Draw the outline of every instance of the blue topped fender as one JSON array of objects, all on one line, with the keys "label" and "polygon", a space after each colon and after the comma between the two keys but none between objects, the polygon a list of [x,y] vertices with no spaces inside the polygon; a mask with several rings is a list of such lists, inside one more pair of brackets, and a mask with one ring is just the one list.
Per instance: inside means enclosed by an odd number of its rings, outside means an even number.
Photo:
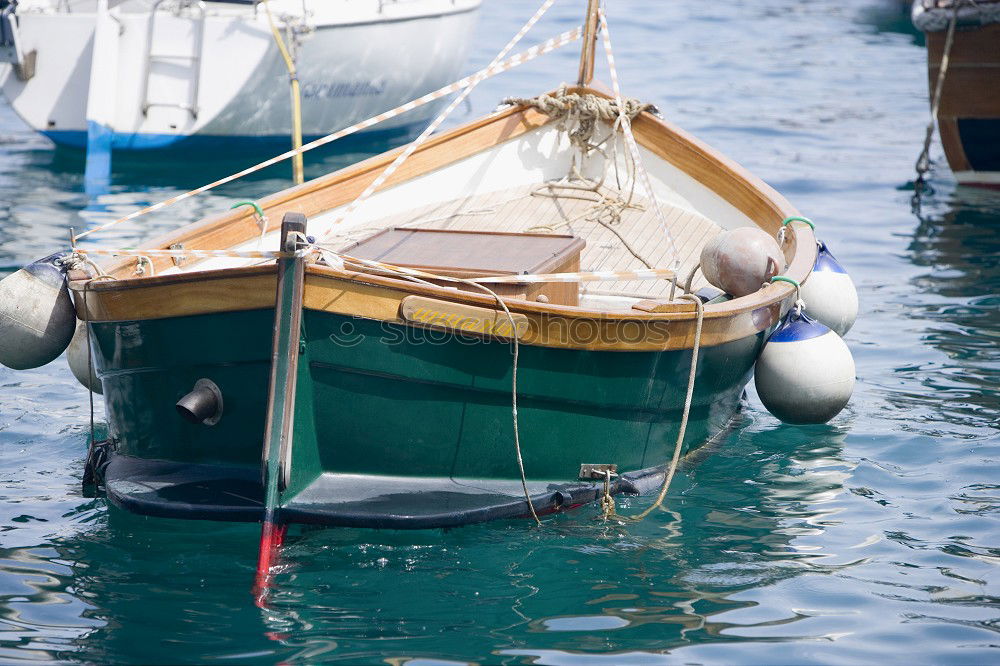
[{"label": "blue topped fender", "polygon": [[800,294],[809,310],[811,317],[827,326],[842,337],[850,330],[857,318],[859,307],[859,301],[856,287],[848,272],[834,256],[824,242],[817,242],[817,256],[812,271],[802,285]]},{"label": "blue topped fender", "polygon": [[38,260],[24,267],[25,271],[44,283],[48,286],[56,289],[61,288],[66,279],[66,272],[65,267],[60,264],[60,260],[66,256],[66,252],[59,252]]},{"label": "blue topped fender", "polygon": [[830,272],[847,274],[847,270],[843,267],[830,251],[824,242],[819,240],[817,258],[813,268],[813,272]]},{"label": "blue topped fender", "polygon": [[830,328],[806,315],[804,310],[792,309],[768,339],[768,343],[775,342],[795,342],[815,338],[831,332]]}]

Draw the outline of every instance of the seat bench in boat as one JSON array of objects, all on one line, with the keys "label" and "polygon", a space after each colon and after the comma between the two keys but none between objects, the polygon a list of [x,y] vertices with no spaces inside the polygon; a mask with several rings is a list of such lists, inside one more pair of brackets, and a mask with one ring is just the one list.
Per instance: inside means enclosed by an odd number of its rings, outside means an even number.
[{"label": "seat bench in boat", "polygon": [[[458,278],[573,272],[579,271],[581,253],[585,245],[584,240],[571,235],[416,228],[388,228],[341,250],[346,254],[356,258],[377,261],[397,266],[422,270],[439,275]],[[578,305],[579,291],[576,283],[503,283],[489,286],[499,296],[562,305]],[[462,290],[482,291],[471,285],[449,281],[429,280],[442,286],[456,286]]]}]

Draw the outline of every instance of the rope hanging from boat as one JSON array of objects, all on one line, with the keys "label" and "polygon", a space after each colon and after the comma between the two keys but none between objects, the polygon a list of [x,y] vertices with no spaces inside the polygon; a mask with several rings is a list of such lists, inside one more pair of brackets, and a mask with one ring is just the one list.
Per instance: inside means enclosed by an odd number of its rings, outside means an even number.
[{"label": "rope hanging from boat", "polygon": [[[333,222],[326,236],[330,236],[335,228],[351,217],[398,169],[438,128],[467,97],[478,84],[487,77],[477,75],[469,83],[414,141],[408,144],[395,160],[356,197]],[[496,66],[548,10],[556,0],[545,0],[539,8],[494,58],[487,69]]]},{"label": "rope hanging from boat", "polygon": [[914,210],[919,211],[923,193],[928,189],[926,178],[930,170],[930,161],[929,154],[933,139],[934,131],[940,105],[944,83],[950,62],[950,57],[959,14],[959,9],[967,3],[963,0],[956,0],[954,4],[951,18],[948,26],[946,38],[932,100],[931,116],[927,126],[922,150],[915,164],[917,177],[914,183],[914,194],[911,202]]},{"label": "rope hanging from boat", "polygon": [[665,471],[663,481],[657,498],[652,505],[631,520],[640,521],[656,509],[661,508],[678,467],[690,414],[692,404],[698,364],[704,317],[704,304],[698,296],[691,294],[682,294],[679,298],[691,301],[695,304],[697,313],[695,334],[693,343],[691,363],[681,421],[672,457],[669,466]]},{"label": "rope hanging from boat", "polygon": [[500,62],[392,109],[308,143],[297,150],[293,149],[240,171],[197,188],[146,207],[122,217],[72,236],[73,243],[86,237],[167,207],[229,183],[298,155],[320,147],[408,112],[463,89],[478,77],[489,78],[517,67],[579,39],[583,29],[575,28]]},{"label": "rope hanging from boat", "polygon": [[506,316],[511,328],[512,355],[511,410],[516,461],[518,465],[523,494],[530,513],[536,524],[540,526],[541,522],[528,489],[520,439],[518,416],[518,387],[519,345],[516,322],[505,300],[493,290],[473,280],[458,278],[451,278],[368,260],[352,258],[335,252],[324,247],[314,244],[311,246],[323,253],[333,255],[338,259],[365,265],[373,264],[385,271],[421,282],[418,276],[442,280],[460,282],[481,290],[493,297]]}]

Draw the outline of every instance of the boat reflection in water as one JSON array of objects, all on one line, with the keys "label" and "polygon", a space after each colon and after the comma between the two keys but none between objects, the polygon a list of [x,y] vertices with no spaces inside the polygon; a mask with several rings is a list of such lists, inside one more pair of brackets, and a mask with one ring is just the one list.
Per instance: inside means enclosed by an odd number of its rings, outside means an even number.
[{"label": "boat reflection in water", "polygon": [[[640,523],[600,522],[596,508],[567,513],[538,530],[525,530],[521,521],[421,532],[293,528],[265,610],[248,603],[246,591],[255,563],[258,529],[253,525],[150,519],[83,501],[75,512],[81,523],[73,529],[55,515],[51,524],[76,533],[52,540],[53,548],[5,548],[0,580],[25,601],[11,601],[10,610],[23,626],[23,649],[31,649],[35,625],[46,629],[35,654],[41,659],[71,658],[102,663],[163,661],[174,641],[189,659],[227,656],[241,662],[306,661],[337,657],[363,661],[394,655],[440,657],[440,636],[463,628],[455,606],[468,607],[470,633],[463,648],[463,658],[488,664],[514,655],[630,651],[653,654],[722,636],[744,641],[733,630],[781,635],[802,635],[791,625],[802,616],[789,612],[779,618],[757,595],[805,572],[836,571],[850,564],[830,557],[819,546],[827,518],[840,510],[851,465],[842,459],[842,429],[782,427],[780,439],[770,420],[747,424],[718,447],[685,461],[666,508]],[[618,502],[619,513],[635,515],[652,500],[634,498]],[[51,625],[64,626],[64,640],[53,639]],[[533,636],[530,649],[523,649],[525,630]]]},{"label": "boat reflection in water", "polygon": [[[931,388],[941,398],[939,409],[949,412],[948,420],[954,423],[965,423],[967,427],[994,426],[1000,417],[1000,377],[995,369],[997,357],[997,339],[1000,334],[1000,258],[1000,195],[992,191],[959,186],[945,206],[925,205],[909,247],[911,262],[923,270],[910,280],[921,296],[922,307],[911,308],[909,316],[927,322],[924,340],[948,356],[938,372],[928,373],[926,367],[915,365],[907,371],[923,378],[920,394]],[[915,392],[908,399],[918,403],[921,399]]]}]

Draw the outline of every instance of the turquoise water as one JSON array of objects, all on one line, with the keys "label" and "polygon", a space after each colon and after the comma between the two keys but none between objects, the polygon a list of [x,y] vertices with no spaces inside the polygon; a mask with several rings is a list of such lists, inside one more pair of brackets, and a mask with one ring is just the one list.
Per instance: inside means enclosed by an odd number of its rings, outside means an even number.
[{"label": "turquoise water", "polygon": [[[849,663],[980,664],[1000,661],[1000,239],[1000,193],[956,187],[936,145],[933,190],[918,215],[911,211],[909,187],[927,116],[924,48],[895,0],[764,0],[697,3],[612,1],[609,8],[625,92],[659,104],[665,115],[759,174],[812,218],[860,287],[864,315],[847,338],[858,364],[858,389],[847,411],[825,427],[787,427],[766,413],[754,395],[736,431],[684,465],[663,511],[636,525],[602,524],[591,507],[546,519],[539,530],[522,521],[418,533],[317,530],[293,532],[270,609],[258,610],[250,594],[259,531],[253,526],[172,521],[133,516],[82,495],[79,485],[87,435],[88,399],[61,360],[31,373],[0,369],[0,662],[165,663],[462,663],[611,664],[648,663]],[[0,271],[11,270],[64,244],[68,226],[82,228],[243,166],[242,160],[141,161],[119,166],[112,192],[93,204],[83,196],[80,158],[58,153],[23,127],[7,106],[0,106]],[[114,243],[130,243],[288,184],[279,169],[113,233]],[[488,112],[505,94],[533,94],[574,77],[576,54],[566,51],[482,85],[462,115]],[[486,1],[471,65],[484,64],[535,8],[536,1]],[[582,3],[562,1],[534,34],[545,37],[575,23]],[[328,155],[308,168],[316,175],[362,155]],[[638,512],[650,498],[621,499],[619,512]]]}]

